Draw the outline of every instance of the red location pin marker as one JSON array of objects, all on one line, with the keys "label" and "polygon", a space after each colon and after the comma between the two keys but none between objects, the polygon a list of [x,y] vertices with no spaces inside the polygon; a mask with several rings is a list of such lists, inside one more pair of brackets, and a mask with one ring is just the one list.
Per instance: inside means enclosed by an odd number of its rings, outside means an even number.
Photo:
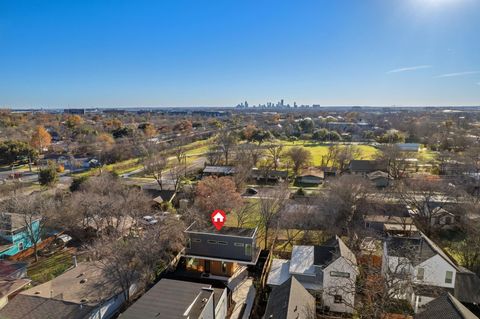
[{"label": "red location pin marker", "polygon": [[226,215],[224,211],[220,210],[215,210],[211,215],[212,224],[219,230],[221,229],[226,221]]}]

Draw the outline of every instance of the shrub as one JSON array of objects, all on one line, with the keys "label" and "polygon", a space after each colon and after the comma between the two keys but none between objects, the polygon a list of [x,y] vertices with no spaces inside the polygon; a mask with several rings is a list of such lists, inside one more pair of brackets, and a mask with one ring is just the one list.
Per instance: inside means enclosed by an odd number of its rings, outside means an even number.
[{"label": "shrub", "polygon": [[71,192],[74,192],[79,190],[82,183],[83,184],[87,179],[88,181],[88,176],[79,176],[81,177],[74,178],[69,188]]},{"label": "shrub", "polygon": [[48,186],[54,185],[58,180],[58,175],[56,167],[51,165],[47,167],[39,170],[39,182],[41,185]]}]

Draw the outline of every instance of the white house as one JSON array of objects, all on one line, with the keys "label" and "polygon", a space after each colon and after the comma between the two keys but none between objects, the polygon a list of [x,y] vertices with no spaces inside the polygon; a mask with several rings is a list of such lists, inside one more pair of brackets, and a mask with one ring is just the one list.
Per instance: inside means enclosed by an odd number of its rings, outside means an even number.
[{"label": "white house", "polygon": [[294,246],[292,252],[291,260],[279,259],[273,259],[272,266],[266,283],[272,287],[276,287],[282,284],[293,275],[311,294],[320,299],[323,306],[333,312],[352,313],[353,309],[355,293],[355,284],[358,271],[356,257],[338,236],[337,236],[319,246]]},{"label": "white house", "polygon": [[382,270],[384,276],[392,278],[398,278],[399,282],[404,282],[404,288],[396,295],[400,299],[405,299],[409,301],[416,312],[417,312],[428,303],[446,291],[454,291],[455,285],[456,274],[460,271],[458,267],[435,243],[421,232],[419,237],[412,238],[398,237],[388,238],[384,243]]}]

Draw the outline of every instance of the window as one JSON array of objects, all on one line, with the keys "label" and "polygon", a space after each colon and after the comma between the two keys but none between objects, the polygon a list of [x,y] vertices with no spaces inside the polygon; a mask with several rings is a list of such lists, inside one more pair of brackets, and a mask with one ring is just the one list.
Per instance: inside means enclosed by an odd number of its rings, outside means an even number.
[{"label": "window", "polygon": [[417,276],[416,279],[420,281],[423,281],[424,279],[424,268],[418,268],[417,272]]},{"label": "window", "polygon": [[224,241],[218,241],[218,244],[221,245],[228,245],[228,243]]},{"label": "window", "polygon": [[452,283],[453,276],[453,272],[451,271],[446,271],[445,282],[446,283]]},{"label": "window", "polygon": [[227,273],[227,264],[224,262],[222,262],[221,266],[222,270],[222,273],[225,274]]},{"label": "window", "polygon": [[22,242],[21,241],[18,245],[18,249],[19,251],[23,251],[24,249],[24,243]]},{"label": "window", "polygon": [[213,240],[207,240],[207,243],[212,244],[217,244],[217,241]]},{"label": "window", "polygon": [[334,303],[342,303],[342,296],[340,295],[334,295]]},{"label": "window", "polygon": [[192,238],[191,241],[193,242],[200,243],[201,241],[201,239],[196,238]]},{"label": "window", "polygon": [[331,271],[330,274],[330,276],[335,277],[350,278],[350,274],[346,272]]},{"label": "window", "polygon": [[240,243],[236,242],[234,244],[235,247],[244,247],[244,243]]},{"label": "window", "polygon": [[251,244],[245,244],[245,255],[247,256],[251,256],[252,254],[252,248]]}]

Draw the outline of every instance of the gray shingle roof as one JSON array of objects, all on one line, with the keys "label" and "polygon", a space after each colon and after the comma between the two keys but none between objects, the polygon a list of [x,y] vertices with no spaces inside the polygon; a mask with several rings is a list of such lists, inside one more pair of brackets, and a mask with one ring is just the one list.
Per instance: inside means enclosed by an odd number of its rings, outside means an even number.
[{"label": "gray shingle roof", "polygon": [[457,272],[455,282],[455,297],[462,302],[467,303],[471,303],[480,304],[480,279],[475,273],[469,272]]},{"label": "gray shingle roof", "polygon": [[390,256],[407,257],[413,265],[417,265],[425,261],[438,254],[446,261],[458,270],[458,267],[441,248],[436,245],[435,243],[422,233],[420,237],[409,238],[401,237],[392,237],[386,240],[387,248]]},{"label": "gray shingle roof", "polygon": [[451,295],[450,294],[446,294],[428,303],[423,311],[415,316],[415,319],[478,319],[478,317],[476,316]]},{"label": "gray shingle roof", "polygon": [[86,305],[80,306],[79,304],[58,300],[20,294],[10,300],[4,308],[0,310],[0,318],[3,319],[82,319],[87,318],[88,314],[95,308]]},{"label": "gray shingle roof", "polygon": [[349,167],[350,171],[355,172],[364,173],[368,173],[376,171],[384,171],[388,168],[384,162],[372,160],[352,160],[349,165]]},{"label": "gray shingle roof", "polygon": [[269,319],[269,318],[276,319],[292,319],[311,318],[311,315],[314,314],[315,308],[315,299],[298,281],[295,277],[292,277],[281,285],[273,289],[273,290],[270,294],[265,313],[264,318]]}]

